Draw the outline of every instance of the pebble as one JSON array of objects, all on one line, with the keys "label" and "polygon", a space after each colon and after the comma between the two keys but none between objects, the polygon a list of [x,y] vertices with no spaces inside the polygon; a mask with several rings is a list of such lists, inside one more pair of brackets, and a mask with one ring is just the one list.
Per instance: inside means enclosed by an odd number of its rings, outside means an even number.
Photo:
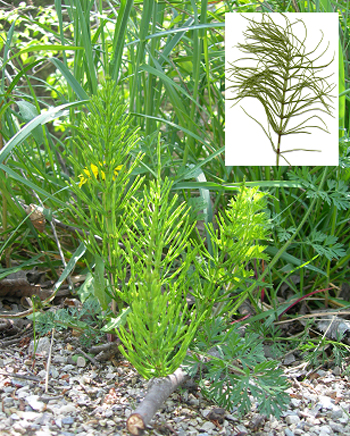
[{"label": "pebble", "polygon": [[217,427],[212,423],[213,422],[208,421],[204,423],[200,428],[201,431],[208,431],[212,430]]},{"label": "pebble", "polygon": [[29,355],[33,355],[35,349],[35,354],[38,355],[46,355],[49,353],[50,345],[50,339],[47,337],[43,337],[36,340],[37,341],[32,340],[29,345],[28,349],[28,353]]},{"label": "pebble", "polygon": [[349,413],[346,413],[345,410],[349,412],[349,405],[346,407],[345,407],[342,405],[340,406],[344,409],[343,414],[341,418],[339,418],[339,422],[345,425],[348,424],[349,420]]},{"label": "pebble", "polygon": [[41,416],[41,414],[37,412],[31,411],[22,411],[18,410],[16,413],[19,418],[24,420],[27,421],[33,421],[40,418]]},{"label": "pebble", "polygon": [[62,371],[66,372],[70,372],[70,371],[75,369],[75,366],[72,364],[66,364],[68,365],[64,365],[61,370]]},{"label": "pebble", "polygon": [[333,373],[336,377],[340,376],[342,372],[340,367],[339,366],[335,366],[332,372],[333,372]]},{"label": "pebble", "polygon": [[330,421],[332,422],[329,422],[329,426],[332,428],[333,432],[342,433],[343,431],[343,426],[334,422]]},{"label": "pebble", "polygon": [[82,368],[84,368],[86,365],[86,361],[84,357],[80,356],[78,356],[77,361],[77,367]]},{"label": "pebble", "polygon": [[58,411],[59,413],[63,414],[70,413],[78,411],[77,410],[75,405],[71,403],[69,403],[61,406]]},{"label": "pebble", "polygon": [[289,415],[287,416],[286,416],[285,420],[287,424],[292,425],[296,425],[300,423],[300,419],[298,415]]},{"label": "pebble", "polygon": [[320,395],[319,398],[319,403],[322,409],[329,409],[329,410],[333,409],[334,405],[333,401],[330,397],[322,395]]},{"label": "pebble", "polygon": [[343,414],[343,413],[342,409],[338,408],[334,408],[333,412],[332,410],[331,418],[334,420],[336,420],[342,418]]},{"label": "pebble", "polygon": [[2,390],[3,390],[4,393],[11,393],[15,391],[15,388],[11,386],[4,386]]},{"label": "pebble", "polygon": [[65,425],[72,425],[74,423],[74,419],[73,418],[69,416],[70,417],[66,417],[61,420],[62,424]]},{"label": "pebble", "polygon": [[42,411],[46,408],[46,404],[39,400],[40,397],[37,395],[29,395],[27,396],[26,396],[25,400],[33,410],[41,412]]},{"label": "pebble", "polygon": [[57,379],[59,377],[59,373],[55,367],[51,367],[50,370],[50,375],[55,379]]},{"label": "pebble", "polygon": [[301,401],[300,399],[292,398],[291,401],[291,406],[296,409],[298,409],[300,407]]},{"label": "pebble", "polygon": [[330,426],[326,425],[319,427],[319,436],[326,436],[333,435],[333,432]]}]

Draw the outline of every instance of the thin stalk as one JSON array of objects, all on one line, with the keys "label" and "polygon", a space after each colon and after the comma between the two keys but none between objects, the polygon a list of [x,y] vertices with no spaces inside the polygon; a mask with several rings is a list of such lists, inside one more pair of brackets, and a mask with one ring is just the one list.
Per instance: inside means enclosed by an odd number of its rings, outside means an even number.
[{"label": "thin stalk", "polygon": [[[283,127],[287,126],[283,126],[284,120],[284,110],[286,101],[286,92],[288,84],[288,74],[286,77],[286,72],[283,76],[284,83],[283,84],[283,89],[281,102],[280,123],[278,133],[277,153],[276,164],[278,168],[279,166],[279,161],[281,150],[281,141],[283,129]],[[287,61],[286,69],[288,72],[289,68],[289,61]]]}]

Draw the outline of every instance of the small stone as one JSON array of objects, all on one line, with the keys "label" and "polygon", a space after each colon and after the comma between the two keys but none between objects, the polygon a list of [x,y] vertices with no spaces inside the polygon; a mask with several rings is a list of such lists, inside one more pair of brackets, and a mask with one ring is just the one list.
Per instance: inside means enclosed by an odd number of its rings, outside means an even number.
[{"label": "small stone", "polygon": [[309,428],[316,426],[319,426],[321,422],[320,419],[312,417],[308,417],[307,420],[307,424]]},{"label": "small stone", "polygon": [[216,428],[214,424],[212,422],[208,421],[204,423],[200,428],[200,430],[205,431],[209,431],[214,429],[215,428]]},{"label": "small stone", "polygon": [[284,432],[285,436],[294,436],[294,434],[290,429],[286,428],[285,430],[284,428]]},{"label": "small stone", "polygon": [[207,416],[207,419],[212,420],[216,420],[220,422],[222,422],[224,418],[226,413],[225,409],[219,408],[215,408],[214,410],[213,408]]},{"label": "small stone", "polygon": [[62,369],[62,371],[66,372],[70,372],[71,370],[75,369],[74,365],[72,364],[69,364],[65,365]]},{"label": "small stone", "polygon": [[37,395],[28,395],[25,399],[25,400],[33,410],[41,412],[42,411],[46,408],[46,404],[39,400],[40,397]]},{"label": "small stone", "polygon": [[2,388],[3,392],[7,393],[11,393],[15,391],[15,387],[11,386],[5,386]]},{"label": "small stone", "polygon": [[320,432],[319,431],[319,436],[325,436],[332,435],[333,433],[333,432],[330,426],[326,425],[324,425],[319,428]]},{"label": "small stone", "polygon": [[299,416],[295,415],[289,415],[287,416],[286,416],[285,420],[288,425],[296,424],[294,425],[296,425],[300,423],[300,419]]},{"label": "small stone", "polygon": [[300,399],[292,398],[290,402],[292,407],[295,409],[298,409],[301,403],[301,400]]},{"label": "small stone", "polygon": [[76,412],[77,410],[74,404],[69,403],[69,404],[64,405],[61,407],[60,408],[58,412],[61,414]]},{"label": "small stone", "polygon": [[244,436],[248,435],[248,432],[245,426],[241,425],[237,425],[236,427],[235,425],[235,428],[240,436]]},{"label": "small stone", "polygon": [[16,413],[22,420],[31,421],[37,420],[37,419],[41,417],[41,413],[30,411],[19,411],[19,409]]},{"label": "small stone", "polygon": [[77,364],[77,367],[84,368],[86,365],[86,361],[84,357],[80,356],[78,356],[76,364]]},{"label": "small stone", "polygon": [[29,385],[25,385],[27,386],[22,387],[18,389],[17,388],[16,395],[19,399],[21,398],[24,398],[29,395],[28,389],[29,391]]},{"label": "small stone", "polygon": [[283,361],[283,363],[284,365],[288,366],[295,362],[296,360],[296,359],[293,353],[289,353],[291,354],[287,354]]},{"label": "small stone", "polygon": [[52,362],[58,364],[56,363],[60,363],[62,364],[66,363],[66,357],[58,355],[54,356],[53,355]]},{"label": "small stone", "polygon": [[74,419],[72,417],[68,416],[69,417],[62,418],[61,422],[62,422],[63,425],[72,425],[74,423]]},{"label": "small stone", "polygon": [[343,414],[343,412],[339,407],[338,409],[334,409],[331,414],[331,418],[334,420],[336,420],[342,418]]},{"label": "small stone", "polygon": [[349,418],[348,419],[347,415],[343,414],[342,418],[339,418],[339,422],[344,425],[348,424]]},{"label": "small stone", "polygon": [[335,366],[333,370],[334,371],[332,371],[335,376],[340,376],[342,372],[340,367],[339,366]]},{"label": "small stone", "polygon": [[50,371],[50,375],[53,376],[51,377],[56,379],[57,377],[58,379],[59,373],[55,367],[51,367]]},{"label": "small stone", "polygon": [[309,410],[309,415],[313,416],[311,417],[316,417],[319,413],[320,409],[322,408],[322,404],[321,403],[317,403],[313,408]]},{"label": "small stone", "polygon": [[342,434],[343,432],[343,426],[341,426],[341,425],[331,421],[328,423],[331,428],[332,428],[333,432],[334,432]]},{"label": "small stone", "polygon": [[46,374],[47,374],[46,370],[42,369],[44,370],[39,371],[39,373],[37,375],[39,378],[44,379],[46,378]]},{"label": "small stone", "polygon": [[198,407],[200,403],[198,399],[194,397],[195,398],[191,398],[189,401],[189,405],[190,404],[195,407]]},{"label": "small stone", "polygon": [[118,374],[114,373],[110,372],[112,373],[107,373],[105,376],[105,377],[107,380],[111,380],[116,377],[116,375]]},{"label": "small stone", "polygon": [[53,434],[48,427],[44,427],[43,429],[39,430],[34,434],[37,436],[51,436]]},{"label": "small stone", "polygon": [[330,397],[322,395],[320,395],[318,404],[320,404],[323,410],[324,409],[332,410],[334,406],[334,403],[332,403],[332,399]]},{"label": "small stone", "polygon": [[25,428],[23,428],[23,426],[19,423],[15,423],[12,427],[13,430],[19,433],[24,435],[27,432]]},{"label": "small stone", "polygon": [[103,415],[105,418],[109,418],[113,416],[114,414],[113,410],[110,409],[106,410],[103,414]]},{"label": "small stone", "polygon": [[208,415],[211,411],[211,409],[205,409],[201,410],[201,413],[204,418],[207,418]]},{"label": "small stone", "polygon": [[34,340],[31,341],[28,348],[28,354],[33,355],[35,350],[35,355],[43,355],[48,354],[50,347],[50,339],[47,337],[43,337],[38,340],[34,341]]},{"label": "small stone", "polygon": [[229,413],[226,413],[225,419],[226,418],[228,420],[237,422],[238,420],[239,422],[239,419],[233,415]]}]

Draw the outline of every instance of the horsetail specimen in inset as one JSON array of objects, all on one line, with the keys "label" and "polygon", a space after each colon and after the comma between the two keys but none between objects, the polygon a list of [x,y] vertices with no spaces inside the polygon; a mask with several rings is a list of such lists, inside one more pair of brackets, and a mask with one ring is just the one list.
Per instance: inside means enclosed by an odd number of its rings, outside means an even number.
[{"label": "horsetail specimen in inset", "polygon": [[[325,113],[334,117],[332,113],[334,108],[331,104],[334,97],[330,94],[336,86],[326,80],[334,74],[325,77],[319,76],[320,71],[329,66],[334,60],[322,65],[314,65],[327,52],[329,45],[319,56],[314,55],[323,40],[324,36],[321,30],[322,36],[314,50],[308,51],[305,42],[307,38],[307,28],[302,19],[298,18],[292,23],[285,14],[279,14],[285,18],[285,26],[276,24],[271,13],[262,13],[261,23],[241,15],[250,22],[244,34],[246,41],[237,45],[241,51],[250,55],[239,59],[228,70],[229,75],[228,80],[233,83],[226,89],[232,89],[236,92],[235,96],[227,99],[236,101],[234,105],[246,97],[256,98],[263,106],[268,120],[268,129],[259,121],[242,108],[246,114],[261,126],[269,140],[276,155],[276,165],[279,166],[281,157],[290,165],[284,154],[294,151],[321,151],[298,148],[281,151],[282,136],[300,133],[312,134],[306,129],[317,128],[329,133],[326,123],[319,115],[310,113],[316,111]],[[304,26],[305,35],[303,39],[299,39],[293,32],[293,26],[300,23]],[[291,127],[290,119],[305,115],[305,120]],[[320,121],[322,125],[308,125],[311,119]],[[277,141],[273,141],[271,129],[277,134]],[[245,61],[245,66],[238,66],[239,61]],[[255,62],[255,66],[247,66],[247,61],[251,64]]]}]

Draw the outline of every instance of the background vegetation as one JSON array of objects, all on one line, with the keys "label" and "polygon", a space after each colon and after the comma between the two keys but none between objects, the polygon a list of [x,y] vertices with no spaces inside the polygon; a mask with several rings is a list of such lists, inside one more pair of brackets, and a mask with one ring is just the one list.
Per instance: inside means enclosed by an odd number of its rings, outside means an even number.
[{"label": "background vegetation", "polygon": [[[226,315],[229,321],[240,317],[241,304],[247,299],[254,309],[249,320],[252,329],[276,343],[284,343],[287,334],[276,327],[283,318],[314,310],[347,309],[349,304],[344,284],[350,280],[349,183],[350,171],[349,124],[349,10],[347,1],[314,0],[258,1],[126,1],[56,0],[53,5],[37,6],[23,3],[0,10],[1,33],[0,130],[1,248],[2,278],[17,269],[37,265],[56,281],[55,290],[72,271],[87,273],[97,262],[92,253],[83,249],[75,228],[86,234],[90,231],[89,223],[71,212],[79,191],[70,187],[70,181],[79,179],[89,165],[79,139],[81,123],[87,110],[87,101],[98,94],[102,83],[108,76],[117,83],[118,97],[129,115],[130,129],[138,129],[139,140],[130,153],[133,159],[141,152],[144,156],[132,169],[131,180],[144,175],[146,183],[156,179],[161,161],[161,177],[171,179],[171,193],[187,204],[192,221],[198,230],[190,235],[213,256],[215,231],[203,225],[217,224],[218,211],[223,212],[241,185],[256,186],[268,196],[265,211],[271,221],[269,238],[264,241],[269,258],[252,261],[249,267],[254,270],[255,280],[239,298],[235,299]],[[339,14],[339,105],[340,167],[311,168],[226,167],[224,159],[224,95],[225,63],[224,48],[225,12],[335,12]],[[47,222],[44,231],[27,214],[25,205],[39,205]],[[296,327],[296,335],[305,333],[304,326]],[[301,337],[295,336],[296,346],[300,345]],[[320,336],[314,339],[315,350]],[[160,161],[156,151],[159,143]],[[67,225],[65,229],[56,222]]]}]

